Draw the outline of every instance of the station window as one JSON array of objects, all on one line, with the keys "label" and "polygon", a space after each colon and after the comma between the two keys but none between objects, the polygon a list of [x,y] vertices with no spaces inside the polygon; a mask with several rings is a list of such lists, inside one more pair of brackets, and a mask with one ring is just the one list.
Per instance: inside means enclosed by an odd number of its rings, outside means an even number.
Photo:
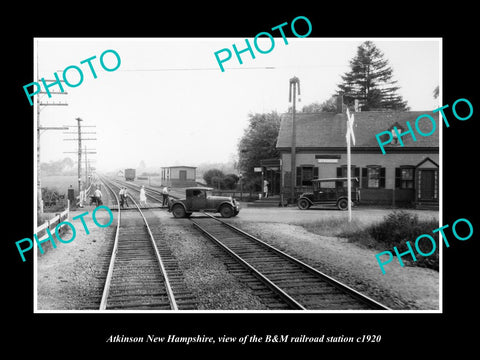
[{"label": "station window", "polygon": [[311,180],[319,178],[318,177],[318,167],[310,166],[299,166],[301,167],[297,167],[296,176],[296,186],[311,186],[312,184]]},{"label": "station window", "polygon": [[[342,165],[341,167],[337,167],[337,176],[338,178],[342,177],[346,177],[348,176],[347,171],[348,170],[347,165]],[[351,174],[352,178],[358,178],[360,181],[360,168],[355,166],[356,165],[351,165]],[[343,182],[337,182],[336,188],[337,187],[341,187],[346,186],[346,182],[345,181]]]},{"label": "station window", "polygon": [[405,189],[413,189],[414,187],[414,174],[415,168],[412,166],[402,166],[400,167],[395,169],[395,186],[396,188]]},{"label": "station window", "polygon": [[[342,165],[341,167],[337,167],[337,177],[347,177],[347,165]],[[351,176],[354,177],[359,177],[360,173],[360,168],[356,167],[355,165],[351,165]]]},{"label": "station window", "polygon": [[362,168],[362,188],[385,188],[385,168],[383,167],[373,165],[371,166],[367,166],[366,168]]}]

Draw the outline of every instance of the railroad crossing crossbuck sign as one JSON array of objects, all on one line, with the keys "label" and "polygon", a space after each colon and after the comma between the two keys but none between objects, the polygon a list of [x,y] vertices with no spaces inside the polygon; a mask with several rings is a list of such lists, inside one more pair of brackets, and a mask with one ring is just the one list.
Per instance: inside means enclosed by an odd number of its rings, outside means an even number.
[{"label": "railroad crossing crossbuck sign", "polygon": [[354,118],[354,114],[351,114],[351,116],[347,107],[347,127],[346,138],[348,143],[348,137],[350,136],[353,143],[354,146],[355,144],[355,138],[353,130]]},{"label": "railroad crossing crossbuck sign", "polygon": [[347,129],[346,133],[347,151],[347,183],[348,205],[348,214],[349,222],[353,221],[352,220],[352,216],[351,203],[352,202],[351,195],[351,143],[352,141],[355,146],[355,139],[353,130],[354,114],[350,115],[349,109],[347,107]]}]

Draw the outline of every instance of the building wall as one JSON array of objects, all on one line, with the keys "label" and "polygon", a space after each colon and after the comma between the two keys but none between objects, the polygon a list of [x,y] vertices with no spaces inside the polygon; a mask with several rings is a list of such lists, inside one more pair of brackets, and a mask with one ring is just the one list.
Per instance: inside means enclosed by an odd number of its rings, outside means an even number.
[{"label": "building wall", "polygon": [[162,180],[179,180],[180,178],[180,171],[186,171],[186,180],[193,181],[196,179],[196,168],[188,167],[164,167],[166,168],[162,168],[161,175],[162,173]]},{"label": "building wall", "polygon": [[196,178],[196,170],[195,168],[183,167],[171,167],[170,170],[170,179],[175,180],[180,180],[180,171],[186,171],[186,180],[195,180]]},{"label": "building wall", "polygon": [[161,178],[162,180],[166,180],[170,179],[170,168],[164,168],[166,167],[162,168],[161,169]]},{"label": "building wall", "polygon": [[[162,179],[162,185],[174,187],[181,187],[196,186],[196,168],[192,167],[165,167],[161,169]],[[186,176],[185,180],[180,180],[180,174],[181,170],[186,172]]]},{"label": "building wall", "polygon": [[[407,152],[391,153],[386,155],[363,153],[351,153],[351,165],[357,167],[364,168],[370,165],[376,165],[385,168],[385,188],[366,188],[362,183],[361,190],[361,194],[362,202],[367,203],[371,202],[378,203],[392,203],[393,201],[401,203],[406,203],[413,202],[415,198],[414,189],[403,189],[395,188],[395,169],[401,166],[415,166],[427,158],[431,159],[439,165],[439,153],[415,153]],[[337,177],[337,168],[347,164],[347,154],[344,152],[297,152],[296,157],[296,166],[311,165],[318,168],[318,178],[324,178]],[[281,153],[282,165],[282,179],[284,179],[284,187],[289,187],[291,182],[291,155],[288,153]],[[315,155],[337,155],[341,157],[337,160],[327,160],[329,161],[338,161],[334,163],[319,163]],[[432,163],[428,163],[430,167]]]}]

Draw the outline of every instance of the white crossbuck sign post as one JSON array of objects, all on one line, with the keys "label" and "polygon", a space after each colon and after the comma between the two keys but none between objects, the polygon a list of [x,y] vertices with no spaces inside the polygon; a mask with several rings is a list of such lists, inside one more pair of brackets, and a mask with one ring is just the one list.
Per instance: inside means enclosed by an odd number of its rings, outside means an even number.
[{"label": "white crossbuck sign post", "polygon": [[354,118],[354,114],[350,114],[350,113],[347,107],[347,129],[346,133],[347,151],[347,184],[348,200],[348,204],[349,222],[351,222],[352,218],[351,206],[352,202],[351,195],[351,151],[350,149],[352,141],[355,146],[355,138],[353,130]]}]

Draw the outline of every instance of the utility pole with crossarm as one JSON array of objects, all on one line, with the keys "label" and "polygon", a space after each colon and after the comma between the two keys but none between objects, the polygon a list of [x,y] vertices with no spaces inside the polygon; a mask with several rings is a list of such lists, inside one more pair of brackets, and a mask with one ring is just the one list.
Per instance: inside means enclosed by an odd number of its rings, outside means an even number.
[{"label": "utility pole with crossarm", "polygon": [[353,221],[352,220],[352,216],[351,203],[352,202],[351,195],[351,141],[355,146],[355,139],[353,130],[354,118],[354,114],[351,115],[347,106],[347,129],[346,133],[347,151],[347,182],[348,202],[348,206],[349,222]]},{"label": "utility pole with crossarm", "polygon": [[[41,214],[43,213],[43,203],[41,187],[41,182],[40,145],[40,139],[41,131],[50,130],[63,130],[69,128],[63,127],[42,127],[40,121],[40,116],[41,106],[68,106],[68,103],[57,102],[59,103],[51,102],[40,102],[40,94],[46,94],[51,98],[51,94],[55,94],[68,95],[68,92],[63,92],[49,91],[47,92],[40,92],[35,95],[36,99],[37,129],[37,192],[37,212]],[[38,42],[37,40],[36,51],[37,60],[36,67],[36,73],[37,81],[39,82],[38,78],[40,78],[38,68]],[[57,80],[43,80],[47,83],[57,82]],[[59,81],[64,82],[63,79]]]},{"label": "utility pole with crossarm", "polygon": [[[300,82],[297,76],[290,79],[289,102],[292,102],[292,128],[291,151],[291,198],[293,203],[295,200],[295,193],[296,171],[296,125],[295,121],[296,111],[296,95],[298,89],[298,94],[300,97]],[[292,92],[293,94],[293,102],[292,99]]]},{"label": "utility pole with crossarm", "polygon": [[[40,139],[41,131],[48,130],[64,130],[69,128],[67,127],[58,127],[46,126],[42,127],[40,123],[40,116],[41,106],[68,106],[68,104],[59,102],[59,103],[40,102],[40,94],[48,94],[45,92],[40,92],[36,95],[37,119],[37,210],[40,214],[43,213],[43,203],[41,187],[41,175],[40,152]],[[67,92],[50,92],[50,94],[63,94],[67,95]],[[53,81],[55,80],[44,80],[47,82]]]},{"label": "utility pole with crossarm", "polygon": [[[96,138],[82,138],[82,134],[86,134],[84,133],[86,132],[82,133],[82,128],[81,122],[84,121],[80,118],[76,118],[77,124],[77,133],[75,133],[79,136],[76,138],[63,139],[66,141],[78,141],[77,156],[78,154],[78,190],[80,193],[81,189],[81,178],[82,170],[81,172],[82,156],[82,141],[92,140],[96,140]],[[95,127],[95,125],[84,125],[83,127]],[[87,132],[90,134],[94,134],[96,132]],[[70,134],[68,132],[64,134]]]}]

